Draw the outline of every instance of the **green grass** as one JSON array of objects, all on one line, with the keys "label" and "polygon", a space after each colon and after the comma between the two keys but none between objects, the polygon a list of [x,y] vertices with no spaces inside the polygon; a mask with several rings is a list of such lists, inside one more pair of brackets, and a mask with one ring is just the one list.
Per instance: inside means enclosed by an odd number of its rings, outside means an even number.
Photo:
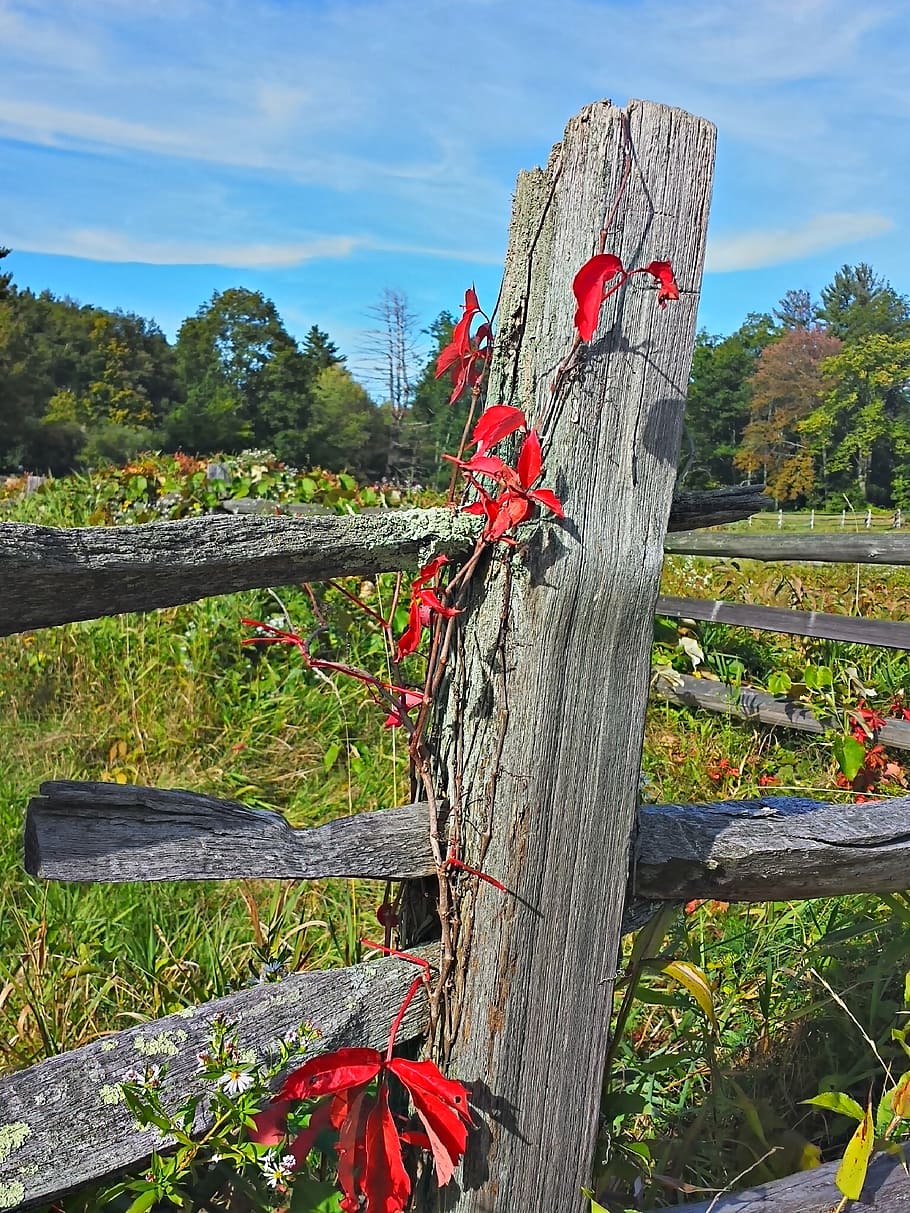
[{"label": "green grass", "polygon": [[[213,599],[158,613],[96,621],[4,639],[0,644],[0,697],[5,725],[0,771],[0,847],[6,872],[20,872],[22,825],[27,798],[47,779],[97,779],[195,790],[279,809],[299,826],[406,798],[397,739],[382,729],[375,708],[356,687],[317,679],[288,649],[241,649],[241,616],[275,615],[276,602],[264,593]],[[350,963],[358,955],[359,915],[380,896],[374,888],[353,889],[345,882],[293,885],[280,899],[269,882],[98,886],[45,883],[20,875],[0,885],[0,1062],[14,1068],[83,1043],[101,1033],[217,996],[248,978],[262,951],[289,952],[292,963],[325,966]],[[309,600],[292,589],[284,601],[304,629],[313,622]],[[337,603],[331,608],[340,629],[344,618]]]},{"label": "green grass", "polygon": [[[279,809],[299,825],[408,799],[402,743],[358,686],[318,678],[289,649],[243,649],[240,617],[277,618],[282,607],[262,590],[145,615],[96,621],[0,639],[0,702],[5,728],[0,764],[0,859],[8,876],[0,886],[0,1069],[15,1069],[137,1022],[201,1002],[245,983],[267,959],[280,958],[291,968],[339,966],[357,958],[359,936],[373,929],[378,886],[261,882],[96,886],[38,882],[21,874],[22,823],[27,800],[47,778],[102,779],[196,790]],[[796,1169],[810,1145],[833,1157],[851,1131],[843,1120],[798,1103],[826,1087],[848,1090],[861,1102],[884,1082],[880,1065],[839,1000],[847,1005],[888,1062],[899,1058],[890,1030],[902,1021],[904,976],[910,967],[909,902],[898,896],[725,907],[710,902],[667,921],[650,950],[663,961],[645,965],[609,1080],[597,1183],[602,1199],[624,1200],[637,1176],[666,1175],[677,1184],[711,1188],[748,1169],[745,1184]],[[653,703],[648,712],[643,770],[649,800],[687,802],[793,791],[852,800],[852,791],[839,789],[831,739],[772,731],[726,718]],[[909,614],[910,574],[898,570],[707,561],[676,557],[667,560],[663,591],[896,618]],[[808,666],[832,670],[831,696],[839,707],[855,704],[861,685],[876,703],[910,687],[907,655],[705,625],[693,630],[709,673],[765,684],[778,671],[802,678]],[[382,644],[333,590],[321,594],[322,650],[381,670]],[[23,505],[32,521],[83,523],[102,489],[95,480],[90,501],[75,482]],[[673,957],[707,975],[718,1025],[714,1031],[688,992],[658,970]],[[280,595],[294,624],[306,635],[320,622],[306,593],[292,587]],[[677,1196],[666,1180],[650,1179],[648,1200],[672,1205]],[[689,670],[688,658],[672,637],[657,656]]]}]

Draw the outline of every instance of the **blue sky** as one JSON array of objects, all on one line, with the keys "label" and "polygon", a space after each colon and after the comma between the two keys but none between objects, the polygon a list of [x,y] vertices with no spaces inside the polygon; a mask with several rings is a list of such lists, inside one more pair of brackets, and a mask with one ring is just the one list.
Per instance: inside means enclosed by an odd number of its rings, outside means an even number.
[{"label": "blue sky", "polygon": [[620,0],[445,0],[0,0],[0,242],[15,250],[6,263],[20,284],[154,317],[169,335],[215,291],[237,284],[264,291],[298,337],[314,322],[328,331],[356,367],[371,306],[385,287],[402,289],[424,326],[445,307],[454,312],[472,280],[483,300],[495,299],[516,173],[544,161],[569,118],[587,102],[606,97],[621,105],[634,96],[675,105],[709,118],[718,125],[718,157],[700,321],[712,332],[730,332],[750,310],[769,310],[789,287],[819,291],[843,262],[868,261],[902,293],[910,292],[910,135],[910,8],[902,0]]}]

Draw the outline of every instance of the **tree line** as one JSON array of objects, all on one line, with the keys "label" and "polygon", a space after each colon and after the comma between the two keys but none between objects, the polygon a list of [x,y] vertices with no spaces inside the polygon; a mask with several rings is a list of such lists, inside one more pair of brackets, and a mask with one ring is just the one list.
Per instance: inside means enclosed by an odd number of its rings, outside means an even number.
[{"label": "tree line", "polygon": [[[377,324],[366,342],[383,398],[375,402],[350,370],[333,340],[315,324],[300,343],[287,330],[274,304],[258,292],[236,287],[216,293],[182,324],[173,344],[150,320],[16,287],[10,273],[0,272],[0,469],[62,472],[107,462],[124,463],[141,450],[181,451],[202,455],[263,448],[293,466],[350,472],[361,479],[443,485],[449,477],[440,455],[458,449],[468,402],[448,406],[449,380],[435,380],[435,359],[451,338],[454,317],[442,311],[427,331],[424,357],[418,355],[416,321],[402,292],[387,290],[370,312]],[[753,313],[728,337],[699,332],[693,355],[680,474],[686,487],[706,488],[746,481],[761,484],[780,504],[840,509],[844,503],[910,507],[910,303],[863,263],[841,268],[816,302],[806,291],[789,290],[772,314]]]},{"label": "tree line", "polygon": [[697,334],[686,411],[686,432],[680,470],[687,487],[712,487],[744,481],[761,484],[778,503],[841,510],[845,497],[851,505],[910,506],[910,303],[866,263],[841,268],[815,301],[807,291],[789,290],[772,314],[752,314],[728,337]]},{"label": "tree line", "polygon": [[[467,407],[448,408],[448,387],[434,378],[435,357],[451,338],[453,318],[442,312],[428,331],[431,352],[421,361],[416,351],[416,322],[402,293],[388,290],[373,311],[380,326],[370,337],[371,354],[390,395],[378,404],[355,378],[331,337],[314,324],[301,344],[287,330],[274,304],[259,292],[237,287],[216,293],[182,324],[172,344],[156,324],[130,312],[112,311],[17,287],[10,272],[0,272],[0,471],[21,469],[58,474],[107,462],[124,463],[142,450],[182,451],[200,456],[260,448],[297,467],[351,472],[364,480],[386,479],[410,483],[440,483],[449,473],[441,468],[440,452],[457,449]],[[0,248],[0,264],[10,251]]]}]

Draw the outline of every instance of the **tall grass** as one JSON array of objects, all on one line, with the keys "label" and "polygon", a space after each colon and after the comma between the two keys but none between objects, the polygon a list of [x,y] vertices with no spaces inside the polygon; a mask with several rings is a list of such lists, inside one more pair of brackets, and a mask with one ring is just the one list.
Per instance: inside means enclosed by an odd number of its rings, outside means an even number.
[{"label": "tall grass", "polygon": [[[157,613],[106,619],[12,637],[0,642],[0,697],[5,725],[0,764],[0,852],[7,876],[0,887],[0,1050],[4,1066],[16,1067],[85,1042],[99,1033],[213,997],[246,980],[268,952],[292,963],[325,966],[349,963],[357,956],[360,907],[378,899],[376,892],[339,882],[294,885],[279,895],[270,883],[176,883],[104,886],[43,883],[20,874],[23,813],[29,796],[47,779],[96,779],[195,790],[282,810],[295,825],[311,824],[358,810],[391,804],[404,783],[392,738],[358,688],[317,678],[290,651],[241,648],[241,616],[275,615],[276,602],[266,593],[216,598]],[[284,596],[287,609],[305,631],[313,622],[310,600],[293,588]],[[339,629],[345,626],[340,609],[327,604]]]}]

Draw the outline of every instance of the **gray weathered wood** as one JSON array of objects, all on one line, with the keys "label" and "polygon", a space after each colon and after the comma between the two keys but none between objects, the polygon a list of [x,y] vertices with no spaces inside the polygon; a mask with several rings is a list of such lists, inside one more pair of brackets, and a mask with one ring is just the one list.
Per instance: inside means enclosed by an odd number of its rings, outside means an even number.
[{"label": "gray weathered wood", "polygon": [[716,622],[732,626],[897,649],[910,649],[910,624],[814,612],[803,612],[782,608],[660,595],[657,601],[656,613],[677,618]]},{"label": "gray weathered wood", "polygon": [[[108,783],[47,782],[29,805],[26,829],[26,870],[44,879],[99,882],[249,878],[304,879],[344,876],[378,879],[416,878],[433,871],[427,806],[421,803],[340,819],[312,829],[292,829],[280,814],[189,792]],[[672,804],[643,805],[639,814],[635,893],[644,899],[685,901],[697,897],[722,897],[729,900],[778,900],[905,888],[910,867],[910,798],[865,805],[830,805],[809,799],[771,798],[700,805]],[[623,920],[623,933],[641,926],[635,907],[629,906]]]},{"label": "gray weathered wood", "polygon": [[247,589],[410,568],[432,553],[458,554],[470,547],[477,520],[440,508],[431,510],[385,511],[361,515],[304,517],[214,516],[135,526],[64,529],[12,523],[0,524],[0,635],[120,613],[172,606],[211,596]]},{"label": "gray weathered wood", "polygon": [[[773,502],[762,494],[758,485],[724,487],[716,490],[692,491],[677,490],[674,495],[668,525],[668,532],[688,532],[690,528],[709,527],[746,519],[751,515],[772,507]],[[664,548],[668,551],[678,551],[674,540],[667,538]]]},{"label": "gray weathered wood", "polygon": [[[235,1023],[239,1044],[263,1062],[272,1043],[305,1024],[319,1033],[309,1052],[326,1052],[342,1046],[385,1046],[392,1021],[415,975],[414,965],[384,958],[342,970],[294,974],[279,983],[260,985],[137,1027],[0,1078],[0,1209],[32,1209],[91,1181],[143,1163],[154,1150],[168,1145],[157,1131],[137,1128],[117,1086],[130,1070],[162,1064],[161,1093],[166,1107],[176,1107],[206,1086],[197,1073],[197,1056],[210,1042],[214,1017],[220,1015]],[[418,996],[408,1010],[400,1038],[405,1040],[426,1030],[427,1000]],[[203,1130],[208,1122],[201,1116],[197,1129]]]},{"label": "gray weathered wood", "polygon": [[827,534],[790,534],[773,532],[766,534],[732,533],[692,534],[676,534],[666,540],[666,550],[670,553],[722,558],[746,558],[761,561],[775,561],[790,560],[808,562],[910,565],[910,534],[845,533]]},{"label": "gray weathered wood", "polygon": [[[398,570],[414,566],[429,554],[463,555],[471,545],[477,521],[444,508],[400,511],[380,510],[342,517],[330,513],[290,517],[241,512],[234,517],[213,516],[133,526],[77,528],[58,528],[16,523],[0,523],[0,635],[116,614],[178,605],[223,593],[349,575]],[[739,489],[724,489],[702,494],[682,494],[671,510],[669,527],[677,529],[735,520],[759,508],[754,497],[743,500]],[[253,501],[257,509],[271,504]]]},{"label": "gray weathered wood", "polygon": [[[836,1161],[743,1192],[721,1195],[693,1203],[673,1206],[674,1213],[831,1213],[839,1207],[842,1197],[833,1180],[840,1162]],[[847,1203],[847,1210],[869,1210],[873,1213],[910,1213],[910,1181],[906,1169],[906,1158],[880,1153],[872,1159],[860,1201]]]},{"label": "gray weathered wood", "polygon": [[506,897],[484,882],[465,883],[459,898],[457,992],[442,1025],[457,1076],[477,1086],[485,1124],[459,1175],[460,1192],[442,1193],[442,1205],[462,1213],[501,1209],[582,1210],[593,1150],[638,783],[653,613],[672,494],[697,305],[714,146],[713,126],[679,111],[635,101],[628,109],[635,166],[606,243],[630,267],[669,257],[682,287],[682,299],[663,310],[641,277],[606,303],[593,341],[579,350],[553,401],[550,390],[556,369],[573,346],[572,276],[594,251],[624,165],[623,111],[599,102],[573,119],[547,167],[519,178],[500,308],[501,324],[487,399],[520,405],[542,426],[547,485],[565,501],[565,523],[546,519],[510,559],[496,558],[472,608],[457,620],[449,665],[448,699],[431,736],[438,793],[455,807],[465,861],[479,865],[511,890]]},{"label": "gray weathered wood", "polygon": [[867,804],[827,804],[805,798],[771,797],[747,801],[729,801],[702,805],[686,804],[644,805],[640,810],[635,892],[649,899],[686,900],[697,897],[737,901],[795,900],[852,893],[898,891],[907,888],[910,871],[910,796]]},{"label": "gray weathered wood", "polygon": [[[659,675],[652,686],[652,695],[684,706],[732,715],[771,726],[788,728],[821,735],[831,729],[842,730],[842,721],[817,717],[810,708],[800,703],[774,696],[747,686],[732,687],[713,679],[704,679],[674,673]],[[910,721],[888,719],[875,736],[884,744],[893,748],[910,749]]]},{"label": "gray weathered wood", "polygon": [[92,782],[55,781],[41,785],[41,795],[30,800],[26,817],[25,868],[33,876],[58,880],[115,882],[243,878],[313,879],[329,877],[354,877],[386,880],[420,876],[435,871],[428,842],[428,821],[425,805],[414,804],[377,812],[365,812],[306,829],[293,829],[281,814],[191,792]]}]

